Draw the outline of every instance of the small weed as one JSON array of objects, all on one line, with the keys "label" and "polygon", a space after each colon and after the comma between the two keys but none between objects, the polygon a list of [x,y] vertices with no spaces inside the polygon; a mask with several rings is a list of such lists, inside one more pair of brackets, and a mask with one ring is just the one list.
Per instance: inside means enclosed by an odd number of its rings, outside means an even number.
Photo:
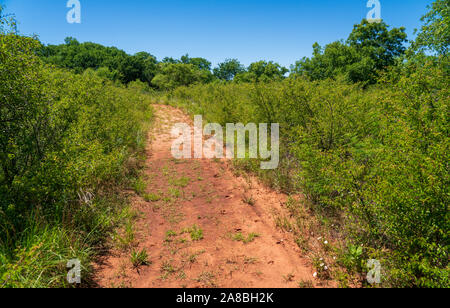
[{"label": "small weed", "polygon": [[197,262],[197,260],[198,256],[199,256],[205,252],[206,251],[199,251],[199,252],[191,254],[188,258],[188,262],[192,264]]},{"label": "small weed", "polygon": [[190,181],[190,178],[186,177],[181,177],[176,179],[172,179],[168,182],[172,185],[183,188],[187,187]]},{"label": "small weed", "polygon": [[203,239],[203,230],[199,228],[195,225],[194,226],[190,231],[191,239],[194,241],[198,241]]},{"label": "small weed", "polygon": [[168,242],[173,242],[173,237],[176,237],[177,235],[176,231],[170,230],[166,232],[165,240],[163,241]]},{"label": "small weed", "polygon": [[140,251],[139,252],[133,249],[133,250],[131,253],[131,261],[134,267],[138,267],[151,264],[149,260],[148,259],[148,254],[146,250],[144,249]]},{"label": "small weed", "polygon": [[189,233],[191,237],[192,241],[199,241],[203,239],[204,238],[203,234],[203,230],[196,225],[195,225],[191,228],[187,228],[182,231],[182,234]]},{"label": "small weed", "polygon": [[308,240],[306,239],[301,235],[300,235],[295,238],[295,241],[298,246],[302,251],[303,252],[307,252],[309,251],[309,247]]},{"label": "small weed", "polygon": [[179,280],[185,280],[187,277],[185,272],[183,271],[181,271],[177,276],[176,278]]},{"label": "small weed", "polygon": [[161,206],[157,204],[153,204],[153,211],[158,211],[161,207]]},{"label": "small weed", "polygon": [[277,216],[275,220],[276,226],[282,230],[286,232],[291,232],[295,229],[294,228],[292,224],[287,217],[285,217]]},{"label": "small weed", "polygon": [[286,283],[291,282],[294,280],[295,276],[295,275],[291,273],[282,277],[284,278],[284,279]]},{"label": "small weed", "polygon": [[176,270],[170,262],[166,261],[164,261],[161,266],[160,270],[162,274],[161,278],[164,280],[168,278],[171,275],[176,272]]},{"label": "small weed", "polygon": [[339,282],[339,288],[349,288],[349,281],[351,280],[349,274],[344,272],[340,270],[336,270],[333,274],[333,278],[337,281]]},{"label": "small weed", "polygon": [[135,233],[134,226],[131,220],[128,220],[125,225],[125,230],[124,228],[123,234],[120,234],[116,233],[114,238],[119,249],[126,250],[134,243],[135,239]]},{"label": "small weed", "polygon": [[184,164],[186,161],[178,159],[172,158],[171,161],[172,162],[176,164]]},{"label": "small weed", "polygon": [[172,187],[170,187],[168,191],[169,195],[172,197],[176,198],[180,198],[181,196],[181,191],[179,189]]},{"label": "small weed", "polygon": [[256,258],[245,257],[244,262],[244,264],[253,264],[257,263],[258,259]]},{"label": "small weed", "polygon": [[322,258],[315,257],[314,259],[313,257],[313,265],[317,270],[317,272],[318,278],[323,279],[329,279],[330,277],[330,271],[329,267],[326,263],[324,259]]},{"label": "small weed", "polygon": [[251,206],[254,206],[255,205],[255,201],[252,196],[244,196],[243,201],[245,203]]},{"label": "small weed", "polygon": [[169,176],[170,170],[168,166],[164,166],[162,169],[162,172],[164,176]]},{"label": "small weed", "polygon": [[149,193],[151,194],[144,194],[144,196],[143,197],[146,202],[156,202],[161,200],[161,196],[157,194],[153,193]]},{"label": "small weed", "polygon": [[300,281],[298,285],[299,285],[299,288],[305,289],[309,289],[314,288],[314,286],[312,282],[310,281],[302,281],[304,280]]},{"label": "small weed", "polygon": [[216,287],[216,284],[214,280],[215,279],[215,275],[213,273],[209,272],[203,272],[202,275],[201,273],[197,279],[197,282],[203,283],[209,287]]},{"label": "small weed", "polygon": [[338,263],[345,267],[349,273],[362,273],[367,261],[363,261],[368,257],[365,254],[363,247],[357,245],[349,244],[347,247],[339,251],[338,257]]},{"label": "small weed", "polygon": [[252,242],[261,235],[257,234],[258,233],[251,233],[246,236],[248,237],[246,237],[240,232],[232,236],[232,239],[235,241],[239,241],[244,243],[245,244]]}]

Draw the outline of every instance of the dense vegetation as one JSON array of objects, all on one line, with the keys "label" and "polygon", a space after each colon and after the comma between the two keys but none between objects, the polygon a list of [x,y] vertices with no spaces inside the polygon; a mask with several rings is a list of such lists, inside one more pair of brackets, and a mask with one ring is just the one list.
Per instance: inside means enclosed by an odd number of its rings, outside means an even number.
[{"label": "dense vegetation", "polygon": [[177,89],[167,96],[167,101],[184,108],[195,114],[204,114],[208,121],[223,123],[275,122],[281,125],[281,165],[276,171],[264,172],[259,170],[259,162],[245,161],[245,168],[258,174],[275,187],[289,193],[304,192],[316,213],[330,218],[329,225],[339,223],[350,245],[363,245],[364,249],[355,261],[347,265],[363,271],[365,259],[381,259],[388,285],[399,286],[448,287],[448,190],[449,184],[448,171],[449,151],[448,122],[448,76],[439,64],[426,63],[426,65],[401,68],[403,76],[394,82],[389,76],[378,85],[368,89],[338,81],[328,80],[313,82],[300,78],[267,84],[238,84],[208,85]]},{"label": "dense vegetation", "polygon": [[41,44],[32,38],[18,36],[9,26],[6,19],[2,19],[0,41],[0,228],[0,287],[46,287],[66,285],[66,265],[68,260],[78,257],[86,266],[105,235],[126,213],[123,200],[116,192],[136,170],[132,166],[136,155],[145,144],[146,128],[152,114],[149,96],[142,94],[142,86],[136,83],[131,84],[129,88],[119,87],[89,71],[80,75],[45,64],[35,55]]},{"label": "dense vegetation", "polygon": [[389,30],[385,23],[371,24],[365,21],[355,27],[346,43],[338,42],[326,46],[323,51],[316,43],[313,58],[298,61],[289,79],[279,75],[273,78],[250,79],[258,82],[244,83],[237,75],[235,82],[181,87],[166,94],[166,101],[182,107],[194,114],[202,114],[211,122],[225,123],[276,122],[281,124],[281,167],[274,171],[260,171],[258,162],[250,160],[239,163],[249,170],[255,172],[273,186],[290,193],[302,192],[306,195],[312,208],[328,225],[337,224],[347,240],[339,261],[351,271],[366,273],[365,263],[369,259],[379,259],[383,265],[383,285],[401,287],[449,287],[448,251],[449,247],[449,97],[449,64],[447,51],[449,42],[448,1],[436,1],[424,19],[426,24],[407,53],[403,43],[407,39],[403,29]]},{"label": "dense vegetation", "polygon": [[365,20],[361,24],[355,25],[354,29],[345,43],[339,41],[329,44],[323,48],[316,43],[313,47],[314,50],[312,59],[305,58],[298,62],[293,71],[300,75],[306,75],[312,80],[322,80],[328,78],[335,78],[340,75],[344,76],[348,81],[357,82],[375,83],[379,72],[394,64],[395,59],[404,53],[405,49],[404,44],[406,40],[405,28],[396,28],[388,31],[388,26],[383,22],[379,23],[370,23]]},{"label": "dense vegetation", "polygon": [[114,47],[106,47],[93,43],[79,43],[75,38],[65,38],[65,44],[43,46],[37,51],[44,62],[69,69],[76,73],[80,73],[91,68],[98,76],[117,82],[127,84],[132,81],[139,80],[145,83],[153,89],[166,90],[171,90],[181,86],[233,80],[243,82],[252,82],[278,80],[284,79],[285,75],[289,70],[273,62],[260,61],[252,64],[246,69],[237,59],[228,59],[211,70],[211,63],[203,58],[192,58],[187,55],[182,56],[179,60],[167,57],[159,61],[149,53],[141,52],[131,56]]},{"label": "dense vegetation", "polygon": [[248,159],[238,163],[274,187],[288,193],[304,193],[312,209],[326,226],[335,225],[345,239],[338,261],[352,273],[365,273],[368,258],[382,261],[384,286],[409,287],[449,287],[449,281],[449,190],[449,71],[448,48],[450,37],[449,0],[436,0],[423,19],[424,24],[416,39],[407,46],[405,28],[391,28],[386,24],[363,21],[355,26],[347,40],[334,42],[322,47],[315,43],[313,57],[300,59],[290,70],[270,61],[259,61],[244,67],[237,59],[228,59],[213,69],[208,59],[184,56],[179,59],[165,58],[160,61],[146,51],[131,56],[116,48],[67,38],[65,44],[44,46],[34,39],[17,35],[12,19],[0,18],[0,161],[0,286],[65,286],[65,262],[74,257],[86,260],[94,254],[104,236],[126,213],[117,190],[134,176],[136,154],[142,149],[146,126],[151,116],[149,93],[195,114],[203,114],[207,121],[221,123],[277,122],[281,125],[281,163],[277,170],[261,171],[258,161]]}]

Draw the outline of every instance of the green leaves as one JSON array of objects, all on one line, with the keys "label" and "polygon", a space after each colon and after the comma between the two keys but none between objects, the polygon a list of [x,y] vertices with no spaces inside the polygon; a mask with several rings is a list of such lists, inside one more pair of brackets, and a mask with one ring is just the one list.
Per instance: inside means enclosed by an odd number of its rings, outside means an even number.
[{"label": "green leaves", "polygon": [[[112,196],[111,187],[117,187],[131,170],[126,169],[126,161],[137,152],[142,151],[144,136],[152,115],[151,100],[141,83],[135,82],[128,88],[115,86],[112,82],[88,71],[80,75],[43,64],[34,52],[40,47],[38,42],[30,38],[9,34],[0,34],[0,248],[0,287],[6,279],[6,286],[65,286],[65,259],[75,252],[85,257],[85,264],[89,264],[88,255],[92,255],[92,246],[97,246],[109,227],[119,202],[110,200],[104,204],[99,203],[100,197],[81,200],[80,192],[89,192],[90,196]],[[34,250],[33,245],[38,242],[44,244]],[[74,40],[68,40],[68,45],[78,45]]]},{"label": "green leaves", "polygon": [[268,61],[260,61],[251,64],[246,70],[248,71],[237,74],[235,78],[236,82],[263,82],[278,81],[284,79],[284,75],[290,70],[272,61],[266,62]]},{"label": "green leaves", "polygon": [[234,79],[235,76],[241,73],[245,72],[245,67],[236,59],[228,59],[223,62],[224,63],[219,63],[217,68],[214,68],[214,74],[218,79],[226,81],[230,81]]},{"label": "green leaves", "polygon": [[346,42],[338,41],[329,44],[322,48],[316,43],[313,47],[314,51],[312,59],[305,58],[297,62],[293,69],[293,74],[305,75],[314,80],[322,80],[328,78],[336,79],[340,76],[344,76],[349,82],[361,82],[371,84],[376,83],[378,72],[394,64],[396,58],[400,57],[405,51],[404,43],[406,42],[406,37],[405,28],[396,28],[389,30],[385,23],[371,23],[364,20],[359,24],[354,26],[353,30]]},{"label": "green leaves", "polygon": [[435,0],[431,5],[428,13],[421,18],[424,24],[420,30],[415,41],[412,46],[412,50],[417,51],[421,51],[426,50],[431,51],[439,55],[448,55],[448,49],[450,42],[450,6],[448,0]]},{"label": "green leaves", "polygon": [[347,41],[348,45],[356,49],[358,53],[373,60],[375,63],[375,67],[378,71],[388,66],[394,64],[394,59],[402,55],[406,49],[404,45],[407,36],[404,27],[394,28],[388,31],[388,26],[385,22],[377,23],[371,23],[364,19],[359,25],[355,25],[354,28]]},{"label": "green leaves", "polygon": [[208,121],[221,123],[234,122],[252,123],[269,122],[281,123],[281,162],[278,170],[266,174],[255,168],[249,168],[274,186],[292,193],[303,193],[312,204],[315,213],[331,218],[340,217],[347,241],[355,243],[344,256],[345,265],[364,274],[368,257],[382,261],[386,286],[408,287],[415,286],[442,286],[448,283],[448,219],[449,189],[448,164],[449,159],[448,116],[448,76],[445,72],[445,63],[428,62],[423,65],[413,64],[397,67],[394,74],[388,74],[376,85],[365,88],[339,80],[328,80],[312,82],[302,78],[288,78],[280,82],[262,83],[226,83],[180,88],[170,93],[173,102],[196,114],[202,113]]}]

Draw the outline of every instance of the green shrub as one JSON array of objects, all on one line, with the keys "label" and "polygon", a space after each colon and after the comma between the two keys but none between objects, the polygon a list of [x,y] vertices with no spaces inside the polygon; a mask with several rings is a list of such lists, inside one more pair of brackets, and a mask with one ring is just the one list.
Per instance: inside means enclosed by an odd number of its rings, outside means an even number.
[{"label": "green shrub", "polygon": [[[132,156],[144,149],[147,125],[152,116],[150,97],[134,89],[117,86],[94,74],[77,75],[57,68],[44,65],[34,52],[40,45],[33,39],[10,34],[0,34],[0,145],[0,286],[17,287],[39,287],[68,286],[65,278],[67,261],[77,257],[86,268],[95,252],[93,247],[97,247],[114,225],[118,224],[125,201],[116,191],[133,176],[130,161],[137,159]],[[87,273],[83,278],[85,282],[89,280]]]}]

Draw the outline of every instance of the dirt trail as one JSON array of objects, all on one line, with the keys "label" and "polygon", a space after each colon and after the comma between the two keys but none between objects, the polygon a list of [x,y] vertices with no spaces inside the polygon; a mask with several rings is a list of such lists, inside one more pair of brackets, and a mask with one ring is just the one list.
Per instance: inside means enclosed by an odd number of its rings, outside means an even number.
[{"label": "dirt trail", "polygon": [[287,200],[287,196],[264,187],[251,177],[235,176],[229,162],[222,160],[174,160],[171,155],[171,128],[176,122],[192,123],[191,119],[179,110],[169,106],[155,105],[156,116],[155,123],[148,146],[145,172],[148,184],[146,192],[155,194],[155,198],[162,200],[146,202],[142,197],[133,197],[133,207],[141,213],[136,224],[136,250],[146,249],[151,264],[137,268],[133,267],[130,258],[130,251],[112,250],[96,268],[97,283],[101,287],[183,287],[196,288],[200,287],[247,288],[257,287],[266,288],[298,287],[299,282],[310,282],[316,287],[321,283],[313,278],[314,271],[308,258],[302,255],[291,234],[278,230],[273,213],[285,211],[283,205]]}]

